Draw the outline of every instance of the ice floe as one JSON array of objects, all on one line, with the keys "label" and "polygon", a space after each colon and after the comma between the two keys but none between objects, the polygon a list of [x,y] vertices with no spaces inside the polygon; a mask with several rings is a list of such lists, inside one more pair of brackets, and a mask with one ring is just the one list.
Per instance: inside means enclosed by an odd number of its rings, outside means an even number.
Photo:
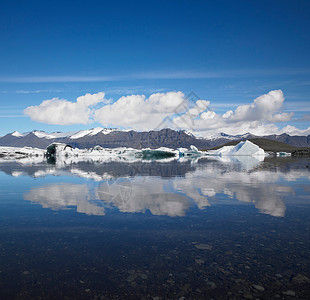
[{"label": "ice floe", "polygon": [[93,157],[100,157],[100,160],[105,161],[123,161],[152,160],[162,160],[169,161],[176,158],[182,157],[186,157],[203,156],[207,154],[206,152],[202,152],[198,150],[195,146],[191,146],[190,150],[186,148],[173,149],[165,147],[161,147],[156,149],[147,148],[141,149],[137,149],[124,147],[114,148],[104,148],[100,146],[96,146],[92,148],[86,149],[82,149],[74,148],[68,145],[60,143],[53,143],[47,147],[47,155],[52,156],[57,158],[62,157],[70,158],[75,157]]},{"label": "ice floe", "polygon": [[104,148],[100,146],[96,146],[92,148],[85,149],[73,148],[72,146],[62,143],[53,143],[48,146],[46,150],[28,147],[19,148],[17,147],[0,147],[0,158],[5,160],[16,159],[31,160],[34,162],[41,162],[45,157],[54,159],[68,163],[74,163],[78,161],[94,161],[98,162],[121,161],[127,162],[146,161],[160,160],[162,162],[168,162],[177,159],[185,160],[184,159],[198,160],[198,159],[210,156],[225,157],[239,157],[243,156],[264,157],[266,154],[263,149],[249,141],[243,141],[235,146],[225,146],[217,150],[199,151],[194,145],[190,145],[190,149],[184,148],[173,149],[164,147],[153,149],[150,148],[138,149],[124,147],[114,148]]},{"label": "ice floe", "polygon": [[40,160],[45,157],[45,150],[36,148],[28,147],[0,147],[0,158],[5,159],[19,159],[28,158],[30,157],[34,159],[37,158]]},{"label": "ice floe", "polygon": [[255,144],[247,140],[239,142],[236,146],[224,146],[219,149],[216,150],[212,150],[208,151],[209,156],[210,155],[227,156],[254,156],[267,155],[264,150]]}]

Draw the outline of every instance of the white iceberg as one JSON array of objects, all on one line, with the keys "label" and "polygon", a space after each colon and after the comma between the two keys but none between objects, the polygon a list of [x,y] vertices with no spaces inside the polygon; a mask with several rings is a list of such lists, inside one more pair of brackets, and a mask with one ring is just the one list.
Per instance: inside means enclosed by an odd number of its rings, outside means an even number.
[{"label": "white iceberg", "polygon": [[97,157],[104,161],[124,161],[122,160],[130,161],[166,159],[174,159],[178,156],[179,152],[173,149],[162,147],[155,149],[146,148],[144,149],[136,149],[123,147],[115,148],[104,148],[100,146],[96,146],[92,148],[88,149],[83,149],[73,148],[68,145],[60,143],[53,143],[47,147],[47,156],[51,156],[59,158],[63,158],[64,157],[69,158],[80,157],[89,158],[93,158]]},{"label": "white iceberg", "polygon": [[224,156],[258,156],[263,155],[263,156],[267,155],[264,150],[255,144],[247,140],[239,142],[236,146],[223,146],[222,148],[215,150],[209,150],[208,153],[209,155]]},{"label": "white iceberg", "polygon": [[196,146],[192,145],[191,145],[189,150],[186,148],[178,148],[177,150],[180,158],[181,157],[189,157],[193,158],[200,157],[207,155],[207,152],[199,151]]},{"label": "white iceberg", "polygon": [[45,153],[45,150],[36,148],[28,147],[2,147],[1,145],[0,150],[0,161],[19,159],[19,162],[25,161],[23,162],[28,163],[32,161],[35,162],[39,163],[43,161]]}]

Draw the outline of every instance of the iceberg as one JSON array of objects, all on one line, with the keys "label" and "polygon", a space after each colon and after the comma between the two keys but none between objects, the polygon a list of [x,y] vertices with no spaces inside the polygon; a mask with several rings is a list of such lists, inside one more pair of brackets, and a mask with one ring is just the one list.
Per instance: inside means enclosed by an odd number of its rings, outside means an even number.
[{"label": "iceberg", "polygon": [[86,149],[82,149],[74,148],[68,145],[60,143],[53,143],[47,147],[47,156],[50,157],[90,157],[99,157],[105,160],[111,160],[115,161],[120,160],[132,161],[143,160],[173,159],[175,159],[178,155],[178,151],[173,149],[162,147],[155,149],[146,148],[144,149],[138,149],[122,147],[116,148],[104,148],[100,146],[96,146],[92,148]]},{"label": "iceberg", "polygon": [[201,151],[199,151],[196,146],[192,145],[191,145],[189,150],[186,148],[179,148],[177,149],[179,153],[179,157],[199,157],[204,156],[208,153]]},{"label": "iceberg", "polygon": [[222,156],[258,156],[263,155],[263,156],[267,155],[264,150],[255,144],[247,140],[239,142],[236,146],[223,146],[222,148],[215,150],[209,150],[208,153],[209,155]]},{"label": "iceberg", "polygon": [[100,146],[96,146],[92,148],[84,149],[74,148],[68,144],[54,142],[47,147],[46,150],[27,147],[22,148],[12,147],[0,147],[0,158],[7,160],[14,159],[34,159],[42,161],[46,158],[54,161],[56,157],[59,161],[69,162],[73,163],[79,161],[94,161],[98,162],[119,161],[131,162],[160,160],[162,162],[168,162],[176,159],[196,161],[201,158],[205,158],[209,156],[254,156],[254,157],[266,155],[265,151],[256,145],[249,141],[243,141],[235,146],[225,146],[217,150],[200,151],[192,144],[189,149],[183,148],[174,149],[163,147],[155,149],[148,148],[138,149],[124,147],[114,148],[104,148]]},{"label": "iceberg", "polygon": [[23,159],[32,158],[39,161],[43,160],[45,152],[45,150],[36,148],[28,147],[2,147],[1,145],[0,150],[0,159],[2,160],[6,160],[19,159],[19,160]]},{"label": "iceberg", "polygon": [[70,164],[85,161],[96,162],[101,163],[113,161],[116,162],[136,162],[140,161],[149,162],[156,160],[163,162],[169,162],[176,159],[187,160],[199,159],[201,157],[206,155],[206,152],[199,151],[195,146],[191,146],[190,149],[182,148],[174,149],[163,147],[155,149],[148,148],[138,149],[124,147],[114,148],[104,148],[98,145],[92,148],[84,149],[74,148],[71,146],[64,143],[58,143],[54,142],[49,145],[46,150],[29,147],[0,147],[0,161],[19,160],[19,162],[30,163],[41,163],[47,159],[50,163],[55,163],[56,158],[58,163],[62,162],[66,164]]},{"label": "iceberg", "polygon": [[138,149],[124,147],[114,148],[104,148],[100,146],[96,146],[92,148],[86,149],[82,149],[74,148],[68,145],[60,143],[51,143],[47,148],[47,156],[57,157],[61,158],[66,157],[100,157],[101,159],[105,158],[111,160],[123,160],[132,161],[141,160],[145,161],[156,160],[168,161],[172,159],[176,159],[185,157],[188,158],[193,158],[205,156],[207,155],[207,152],[200,151],[193,145],[190,146],[190,149],[184,148],[178,148],[177,150],[165,147],[162,147],[155,149],[148,148]]},{"label": "iceberg", "polygon": [[276,155],[278,157],[282,157],[291,156],[292,154],[291,153],[283,152],[277,152]]}]

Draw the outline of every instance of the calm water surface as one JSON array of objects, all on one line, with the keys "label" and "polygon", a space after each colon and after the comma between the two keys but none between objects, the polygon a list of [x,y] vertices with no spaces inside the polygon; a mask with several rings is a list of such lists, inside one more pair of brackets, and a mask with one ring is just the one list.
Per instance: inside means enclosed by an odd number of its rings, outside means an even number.
[{"label": "calm water surface", "polygon": [[239,159],[159,162],[111,162],[107,163],[62,161],[52,164],[42,161],[30,161],[0,162],[0,299],[236,299],[310,299],[310,159],[266,158],[264,162],[244,157]]}]

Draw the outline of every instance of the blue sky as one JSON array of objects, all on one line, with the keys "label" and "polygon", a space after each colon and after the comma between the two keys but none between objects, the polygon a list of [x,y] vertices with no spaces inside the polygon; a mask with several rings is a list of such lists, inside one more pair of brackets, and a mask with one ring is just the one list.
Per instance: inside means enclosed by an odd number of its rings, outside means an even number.
[{"label": "blue sky", "polygon": [[[211,101],[203,103],[205,111],[195,115],[197,122],[197,132],[209,134],[214,131],[252,131],[256,133],[309,133],[310,121],[310,1],[108,1],[2,1],[0,15],[0,109],[1,135],[14,131],[26,132],[36,129],[48,131],[71,131],[100,126],[109,126],[141,130],[155,128],[162,118],[168,117],[172,120],[177,117],[170,104],[186,101],[186,97],[192,90],[200,99]],[[85,102],[85,106],[73,105],[78,97],[105,92],[104,100],[98,96],[94,103]],[[181,122],[176,120],[175,125],[188,130],[194,130]],[[66,122],[66,115],[75,114],[76,118]],[[122,101],[118,99],[130,95],[136,96]],[[76,119],[80,116],[86,120],[80,124]],[[183,122],[188,116],[187,111],[183,111]],[[272,108],[266,105],[272,101],[276,104]],[[50,100],[43,108],[41,103],[45,100]],[[261,100],[254,102],[257,97],[266,97]],[[162,109],[152,109],[160,104]],[[53,118],[53,114],[57,114],[59,118]],[[275,94],[267,93],[281,90]],[[138,95],[146,95],[143,99]],[[162,96],[152,96],[158,93]]]}]

